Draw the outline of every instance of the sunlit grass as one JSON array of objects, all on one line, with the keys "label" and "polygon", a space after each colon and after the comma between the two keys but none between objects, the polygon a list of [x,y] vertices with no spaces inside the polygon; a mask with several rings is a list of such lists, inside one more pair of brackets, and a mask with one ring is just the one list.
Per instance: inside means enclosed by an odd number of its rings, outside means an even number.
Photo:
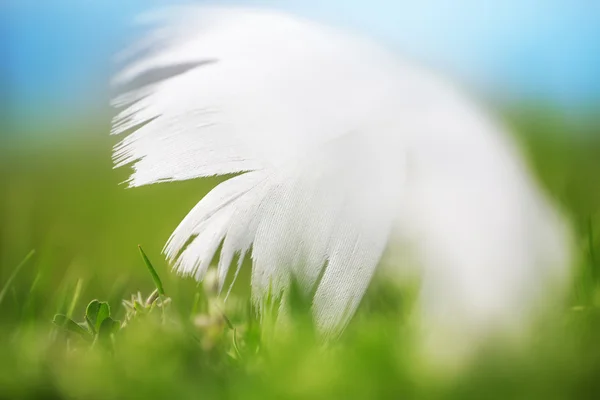
[{"label": "sunlit grass", "polygon": [[[569,301],[555,319],[540,321],[527,348],[515,349],[492,344],[475,363],[451,379],[425,369],[415,350],[416,337],[410,323],[412,293],[399,291],[377,278],[346,332],[336,341],[325,345],[314,334],[306,301],[300,296],[293,301],[289,328],[284,335],[270,329],[270,320],[259,318],[249,302],[246,267],[227,302],[217,295],[209,280],[204,286],[173,275],[159,251],[173,229],[190,208],[218,181],[214,178],[128,190],[116,183],[124,181],[129,171],[112,169],[110,158],[111,139],[102,132],[95,133],[82,144],[61,142],[38,147],[26,146],[0,150],[0,370],[0,399],[31,398],[254,398],[258,399],[301,398],[395,398],[551,399],[596,398],[600,392],[600,272],[597,258],[600,251],[600,141],[597,135],[577,136],[564,134],[566,127],[521,120],[517,125],[525,128],[521,140],[543,184],[568,214],[576,233],[577,271]],[[136,246],[143,244],[143,258]]]}]

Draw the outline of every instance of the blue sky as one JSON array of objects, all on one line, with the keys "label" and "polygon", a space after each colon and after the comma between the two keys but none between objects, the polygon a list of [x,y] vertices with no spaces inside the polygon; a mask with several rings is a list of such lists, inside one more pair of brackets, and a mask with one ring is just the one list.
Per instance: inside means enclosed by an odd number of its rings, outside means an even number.
[{"label": "blue sky", "polygon": [[[568,107],[600,101],[600,2],[591,0],[508,0],[489,2],[481,0],[368,1],[348,0],[239,0],[226,3],[262,5],[277,8],[363,32],[376,38],[398,51],[444,70],[449,75],[492,95],[511,100],[540,100]],[[108,81],[113,68],[111,56],[131,39],[130,21],[137,13],[167,2],[155,0],[11,0],[5,1],[0,6],[0,50],[7,61],[0,70],[8,90],[13,110],[30,114],[72,115],[103,104],[108,100]]]}]

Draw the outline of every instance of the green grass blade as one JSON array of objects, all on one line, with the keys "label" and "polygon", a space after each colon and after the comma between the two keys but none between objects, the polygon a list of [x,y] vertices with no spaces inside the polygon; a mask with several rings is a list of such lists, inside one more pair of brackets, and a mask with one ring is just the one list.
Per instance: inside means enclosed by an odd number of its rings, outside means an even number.
[{"label": "green grass blade", "polygon": [[192,318],[198,313],[198,309],[201,297],[200,293],[197,291],[194,296],[194,298],[192,308],[190,314],[190,318]]},{"label": "green grass blade", "polygon": [[23,307],[24,313],[25,318],[30,320],[35,317],[36,312],[35,308],[36,304],[34,295],[42,278],[42,273],[38,270],[29,290],[29,295]]},{"label": "green grass blade", "polygon": [[165,294],[163,286],[159,276],[150,261],[140,245],[138,245],[139,250],[143,260],[151,275],[159,294],[162,296],[166,295]]},{"label": "green grass blade", "polygon": [[81,293],[82,285],[82,279],[78,279],[71,302],[67,311],[67,317],[72,318],[73,314],[75,308]]},{"label": "green grass blade", "polygon": [[596,257],[594,245],[594,237],[593,222],[591,217],[588,217],[587,221],[588,229],[588,234],[587,236],[589,249],[589,253],[592,264],[595,268],[596,262]]},{"label": "green grass blade", "polygon": [[0,303],[1,305],[8,290],[19,272],[24,266],[33,256],[35,254],[35,250],[31,250],[25,257],[17,266],[13,271],[4,286],[0,292]]},{"label": "green grass blade", "polygon": [[90,333],[74,321],[65,315],[61,314],[56,314],[52,322],[56,325],[66,330],[74,333],[79,335],[85,339],[89,341],[91,337]]}]

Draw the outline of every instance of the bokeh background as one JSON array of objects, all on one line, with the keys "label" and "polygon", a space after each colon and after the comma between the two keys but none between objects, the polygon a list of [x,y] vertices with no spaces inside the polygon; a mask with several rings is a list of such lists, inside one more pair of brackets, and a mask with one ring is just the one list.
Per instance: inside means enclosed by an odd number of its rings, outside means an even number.
[{"label": "bokeh background", "polygon": [[[138,289],[148,293],[153,287],[136,250],[141,243],[172,291],[187,308],[196,284],[173,277],[160,252],[164,243],[181,218],[219,179],[208,179],[131,189],[121,185],[130,171],[112,169],[111,149],[118,139],[110,136],[110,77],[118,68],[113,56],[140,33],[131,23],[137,13],[173,2],[150,0],[3,0],[0,7],[0,287],[4,287],[22,258],[33,248],[36,254],[13,280],[0,301],[0,328],[4,344],[26,325],[46,327],[56,312],[66,312],[78,284],[84,294],[72,312],[81,316],[88,299],[103,298],[117,311],[122,299]],[[395,51],[439,71],[460,84],[510,125],[539,179],[568,215],[577,234],[579,282],[574,289],[573,306],[594,307],[600,305],[598,286],[600,271],[595,256],[600,250],[600,2],[589,0],[509,0],[490,2],[475,0],[433,1],[286,0],[236,1],[214,3],[272,7],[370,35]],[[585,366],[577,376],[592,379],[600,369]],[[23,363],[18,349],[4,354],[17,365]],[[36,383],[39,376],[23,372],[20,378]]]}]

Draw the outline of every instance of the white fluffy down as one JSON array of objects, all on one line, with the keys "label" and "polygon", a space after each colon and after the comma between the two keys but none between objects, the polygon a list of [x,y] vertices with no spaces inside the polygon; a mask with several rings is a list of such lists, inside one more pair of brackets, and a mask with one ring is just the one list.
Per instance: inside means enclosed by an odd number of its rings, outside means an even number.
[{"label": "white fluffy down", "polygon": [[222,286],[235,254],[252,254],[252,296],[258,301],[267,290],[284,291],[294,275],[313,296],[315,324],[326,334],[339,333],[354,313],[385,250],[400,275],[407,263],[403,253],[394,251],[396,245],[407,244],[415,254],[421,279],[420,320],[429,332],[468,343],[494,332],[520,330],[544,301],[544,296],[567,282],[569,257],[565,230],[557,213],[541,194],[503,128],[464,98],[456,89],[426,70],[413,66],[364,39],[288,15],[256,9],[194,7],[167,11],[147,19],[156,28],[126,55],[131,61],[115,78],[115,84],[130,84],[156,70],[187,65],[185,70],[123,94],[114,103],[123,109],[114,120],[113,134],[133,131],[114,149],[116,166],[133,164],[130,186],[226,174],[240,174],[215,187],[185,218],[170,238],[165,250],[178,272],[202,279],[218,247],[223,243],[217,268]]}]

